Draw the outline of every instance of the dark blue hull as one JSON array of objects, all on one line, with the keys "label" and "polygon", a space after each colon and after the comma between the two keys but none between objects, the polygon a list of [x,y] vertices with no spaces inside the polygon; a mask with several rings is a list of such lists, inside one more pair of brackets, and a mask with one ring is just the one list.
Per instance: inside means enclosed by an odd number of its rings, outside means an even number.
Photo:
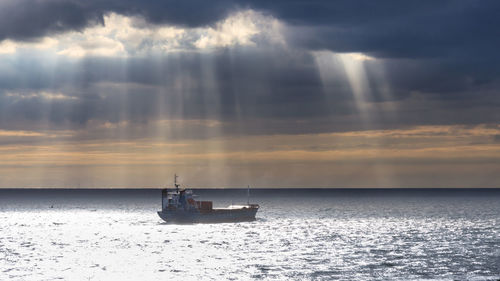
[{"label": "dark blue hull", "polygon": [[197,210],[186,211],[182,210],[168,210],[158,211],[158,215],[165,221],[169,223],[212,223],[235,222],[254,221],[258,208],[243,208],[239,209],[215,209],[205,212],[201,212]]}]

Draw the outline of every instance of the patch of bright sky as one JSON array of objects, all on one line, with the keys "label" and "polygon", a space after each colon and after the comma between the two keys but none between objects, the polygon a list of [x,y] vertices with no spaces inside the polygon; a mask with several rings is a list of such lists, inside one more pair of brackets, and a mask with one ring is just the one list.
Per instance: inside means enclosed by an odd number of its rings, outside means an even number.
[{"label": "patch of bright sky", "polygon": [[37,98],[41,98],[49,100],[61,100],[74,99],[78,99],[77,97],[64,95],[63,93],[53,92],[42,91],[40,92],[31,92],[27,93],[17,92],[7,92],[4,96],[11,97],[12,97],[16,99],[24,99]]},{"label": "patch of bright sky", "polygon": [[104,24],[90,27],[80,32],[75,31],[55,35],[51,37],[45,37],[36,42],[19,42],[8,40],[0,41],[0,54],[11,54],[16,53],[18,49],[49,50],[57,54],[72,57],[95,56],[103,56],[124,57],[138,55],[145,55],[184,51],[199,51],[210,50],[223,47],[240,46],[255,46],[259,43],[265,42],[269,44],[285,44],[281,32],[282,24],[276,19],[251,10],[247,10],[235,13],[211,26],[195,28],[187,28],[163,25],[153,25],[138,17],[129,17],[113,13],[107,14],[104,18]]}]

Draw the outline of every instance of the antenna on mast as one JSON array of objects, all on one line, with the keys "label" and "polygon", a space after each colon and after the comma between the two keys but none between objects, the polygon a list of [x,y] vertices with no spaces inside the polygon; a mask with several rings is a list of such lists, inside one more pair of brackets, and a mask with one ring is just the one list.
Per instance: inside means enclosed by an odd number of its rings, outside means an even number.
[{"label": "antenna on mast", "polygon": [[174,175],[174,185],[176,189],[176,192],[179,192],[179,184],[177,184],[177,179],[178,177],[175,173]]}]

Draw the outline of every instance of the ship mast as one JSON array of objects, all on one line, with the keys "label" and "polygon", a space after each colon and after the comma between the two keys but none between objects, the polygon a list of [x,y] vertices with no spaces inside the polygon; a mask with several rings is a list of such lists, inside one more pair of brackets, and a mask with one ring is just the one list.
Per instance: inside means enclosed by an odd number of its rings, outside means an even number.
[{"label": "ship mast", "polygon": [[247,205],[249,205],[250,190],[250,186],[248,184],[247,191]]},{"label": "ship mast", "polygon": [[181,185],[177,184],[177,179],[178,177],[175,173],[174,176],[174,185],[176,189],[177,194],[179,191],[179,186]]}]

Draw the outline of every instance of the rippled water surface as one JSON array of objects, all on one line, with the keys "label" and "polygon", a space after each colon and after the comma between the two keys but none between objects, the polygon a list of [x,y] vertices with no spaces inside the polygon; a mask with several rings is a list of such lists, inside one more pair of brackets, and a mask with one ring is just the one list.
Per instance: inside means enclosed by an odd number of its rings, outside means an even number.
[{"label": "rippled water surface", "polygon": [[[282,190],[278,191],[254,190],[252,201],[261,205],[256,222],[215,224],[171,225],[163,223],[155,213],[160,204],[160,192],[153,190],[82,190],[51,191],[47,190],[0,190],[0,272],[1,280],[161,280],[174,279],[195,280],[247,279],[366,280],[500,280],[500,190],[441,190],[435,191],[347,190]],[[246,201],[244,190],[219,191],[199,190],[203,200],[214,200],[217,207]]]}]

